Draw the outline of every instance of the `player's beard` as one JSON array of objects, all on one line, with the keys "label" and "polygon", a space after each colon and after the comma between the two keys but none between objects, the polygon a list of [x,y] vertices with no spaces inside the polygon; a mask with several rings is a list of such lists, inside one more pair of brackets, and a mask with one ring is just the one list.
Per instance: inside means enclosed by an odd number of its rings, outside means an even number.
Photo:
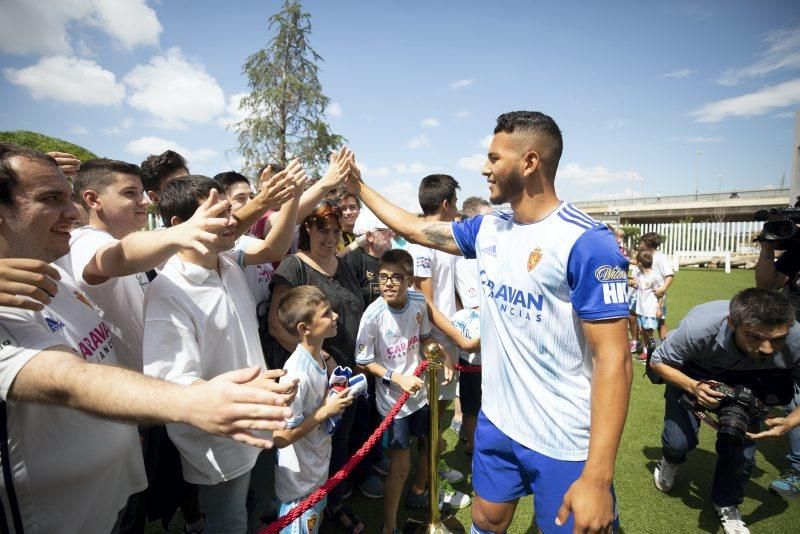
[{"label": "player's beard", "polygon": [[495,191],[494,195],[490,195],[490,203],[497,205],[507,203],[516,198],[525,190],[525,182],[522,176],[517,170],[512,170],[507,176],[500,179],[494,176],[495,186]]}]

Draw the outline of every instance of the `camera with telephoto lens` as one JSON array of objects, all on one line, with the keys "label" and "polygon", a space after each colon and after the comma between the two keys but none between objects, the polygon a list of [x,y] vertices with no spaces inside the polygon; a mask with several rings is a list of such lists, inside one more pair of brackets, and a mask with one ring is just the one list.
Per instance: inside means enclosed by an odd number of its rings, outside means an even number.
[{"label": "camera with telephoto lens", "polygon": [[[746,433],[751,421],[755,419],[764,419],[768,414],[768,409],[754,394],[752,390],[745,386],[739,385],[732,387],[722,383],[708,382],[713,390],[725,395],[719,399],[719,406],[713,411],[717,414],[718,438],[728,444],[742,446]],[[695,400],[684,397],[691,404],[690,409],[701,412],[707,409],[699,405]]]},{"label": "camera with telephoto lens", "polygon": [[800,230],[796,224],[800,224],[800,196],[794,205],[781,208],[775,208],[760,210],[754,214],[754,220],[759,221],[764,221],[763,230],[756,238],[757,241],[779,242],[783,242],[783,245],[775,248],[785,248],[789,242],[800,241]]}]

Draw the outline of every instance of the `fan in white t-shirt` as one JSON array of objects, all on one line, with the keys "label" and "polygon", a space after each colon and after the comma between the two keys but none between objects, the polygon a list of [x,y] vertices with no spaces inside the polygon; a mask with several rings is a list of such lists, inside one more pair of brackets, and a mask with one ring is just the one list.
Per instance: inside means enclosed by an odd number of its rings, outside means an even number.
[{"label": "fan in white t-shirt", "polygon": [[70,253],[56,262],[77,281],[79,287],[98,305],[101,315],[110,328],[114,344],[120,363],[133,370],[142,371],[143,303],[149,280],[156,274],[153,270],[181,249],[202,247],[214,236],[213,232],[228,219],[218,219],[218,213],[226,208],[225,204],[200,206],[186,225],[155,232],[139,232],[146,223],[147,200],[140,177],[141,172],[138,166],[121,161],[99,158],[84,163],[73,182],[73,190],[88,213],[88,225],[71,231]]},{"label": "fan in white t-shirt", "polygon": [[5,475],[0,482],[0,499],[5,513],[0,514],[0,531],[80,533],[113,531],[129,496],[146,486],[137,431],[131,423],[180,421],[263,448],[270,442],[239,430],[243,424],[261,430],[280,428],[287,411],[276,406],[289,397],[240,384],[256,377],[255,369],[239,371],[191,388],[156,380],[117,365],[110,328],[71,277],[61,269],[47,265],[68,253],[71,228],[80,215],[72,202],[72,189],[53,159],[30,149],[0,142],[0,172],[3,180],[14,177],[0,195],[0,257],[3,261],[2,286],[22,292],[12,299],[3,293],[4,306],[0,307],[0,409],[5,422],[2,426],[0,465]]},{"label": "fan in white t-shirt", "polygon": [[667,309],[666,300],[666,295],[670,287],[674,280],[674,274],[671,262],[666,255],[658,251],[662,241],[662,237],[653,231],[642,235],[640,239],[640,247],[648,251],[653,253],[653,263],[652,267],[660,276],[663,281],[661,286],[655,289],[655,295],[663,300],[662,305],[662,312],[658,322],[658,334],[661,339],[665,339],[667,334],[666,319]]},{"label": "fan in white t-shirt", "polygon": [[[448,318],[457,312],[455,275],[455,255],[412,243],[408,250],[414,258],[414,267],[415,285],[431,305]],[[435,174],[424,177],[420,183],[418,197],[423,214],[422,219],[431,222],[453,222],[458,214],[457,205],[457,192],[461,187],[453,177],[442,174]],[[446,406],[457,397],[458,380],[454,380],[440,389],[440,413],[444,413]],[[439,329],[434,327],[431,334],[444,348],[449,354],[455,355],[457,351],[456,345]],[[441,476],[452,484],[463,480],[463,474],[442,462]],[[458,403],[456,402],[453,419],[458,427],[462,417]]]}]

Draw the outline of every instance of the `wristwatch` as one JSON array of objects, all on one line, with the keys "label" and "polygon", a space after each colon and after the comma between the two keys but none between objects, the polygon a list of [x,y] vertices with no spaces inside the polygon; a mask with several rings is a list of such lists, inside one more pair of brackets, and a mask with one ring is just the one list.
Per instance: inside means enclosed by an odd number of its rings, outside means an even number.
[{"label": "wristwatch", "polygon": [[381,378],[382,382],[385,387],[389,387],[391,384],[391,379],[393,374],[393,370],[387,370],[383,377]]}]

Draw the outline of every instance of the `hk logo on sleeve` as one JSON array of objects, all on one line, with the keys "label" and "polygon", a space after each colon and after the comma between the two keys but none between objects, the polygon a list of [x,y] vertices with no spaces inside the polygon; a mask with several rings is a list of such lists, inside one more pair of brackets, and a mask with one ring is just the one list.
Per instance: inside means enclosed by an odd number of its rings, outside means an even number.
[{"label": "hk logo on sleeve", "polygon": [[627,302],[627,272],[618,266],[603,265],[597,268],[594,274],[596,279],[601,283],[603,294],[603,300],[605,304],[619,304]]}]

